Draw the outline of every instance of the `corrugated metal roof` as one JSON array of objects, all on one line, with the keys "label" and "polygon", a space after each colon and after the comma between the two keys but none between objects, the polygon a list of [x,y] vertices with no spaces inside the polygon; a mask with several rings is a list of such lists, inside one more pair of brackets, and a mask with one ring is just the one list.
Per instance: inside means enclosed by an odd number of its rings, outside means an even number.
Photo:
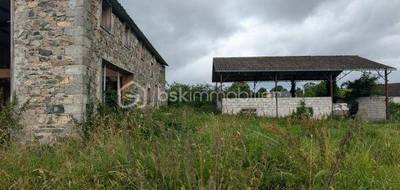
[{"label": "corrugated metal roof", "polygon": [[379,63],[357,56],[288,56],[284,57],[242,57],[220,58],[214,58],[214,72],[239,72],[247,71],[245,72],[276,71],[333,71],[356,70],[382,70],[386,69],[391,70],[395,70],[395,68]]},{"label": "corrugated metal roof", "polygon": [[274,81],[276,76],[280,80],[327,80],[332,74],[332,77],[337,77],[341,72],[345,71],[358,70],[362,71],[371,70],[396,70],[395,68],[357,56],[284,56],[279,57],[238,57],[214,58],[212,80],[214,82],[223,82],[246,81]]},{"label": "corrugated metal roof", "polygon": [[168,66],[167,62],[166,62],[158,52],[153,46],[144,34],[139,28],[123,7],[118,1],[119,0],[105,0],[112,6],[113,12],[122,21],[128,24],[133,32],[135,33],[139,41],[141,41],[144,45],[155,57],[157,61],[163,65]]}]

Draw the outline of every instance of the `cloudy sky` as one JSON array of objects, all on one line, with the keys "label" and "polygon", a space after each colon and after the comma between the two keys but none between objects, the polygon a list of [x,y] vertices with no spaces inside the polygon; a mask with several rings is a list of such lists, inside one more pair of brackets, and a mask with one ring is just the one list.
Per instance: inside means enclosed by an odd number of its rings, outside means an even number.
[{"label": "cloudy sky", "polygon": [[[211,82],[212,57],[231,56],[278,56],[301,55],[359,55],[400,69],[400,0],[293,0],[120,0],[134,20],[170,65],[167,75],[168,82],[194,83]],[[391,76],[391,82],[400,82],[400,72],[396,71]]]}]

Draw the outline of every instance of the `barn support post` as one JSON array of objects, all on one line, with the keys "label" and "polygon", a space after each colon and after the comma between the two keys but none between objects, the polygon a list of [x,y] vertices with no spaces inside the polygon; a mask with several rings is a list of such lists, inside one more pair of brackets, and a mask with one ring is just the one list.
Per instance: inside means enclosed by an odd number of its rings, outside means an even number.
[{"label": "barn support post", "polygon": [[334,109],[334,80],[333,75],[334,74],[330,73],[330,82],[329,80],[330,86],[329,84],[330,89],[331,105],[331,113],[333,117]]},{"label": "barn support post", "polygon": [[105,94],[106,90],[106,86],[107,82],[106,83],[107,69],[106,64],[103,64],[103,90],[102,94],[103,98],[103,103],[106,103],[106,92]]},{"label": "barn support post", "polygon": [[15,74],[14,67],[14,62],[15,58],[14,53],[15,52],[14,47],[15,46],[14,41],[14,26],[15,14],[14,16],[15,2],[12,0],[10,2],[10,84],[11,82],[10,89],[10,100],[11,102],[15,101],[14,99],[15,91],[14,93],[15,87],[15,81],[14,72]]},{"label": "barn support post", "polygon": [[291,80],[291,90],[290,91],[291,95],[293,98],[296,97],[296,81],[295,80]]},{"label": "barn support post", "polygon": [[122,104],[122,100],[121,85],[121,80],[120,76],[121,78],[119,71],[117,74],[117,93],[118,99],[117,101],[119,106],[123,105]]},{"label": "barn support post", "polygon": [[257,98],[256,85],[257,87],[257,81],[254,81],[253,88],[253,98]]},{"label": "barn support post", "polygon": [[220,85],[219,89],[217,93],[217,106],[222,112],[222,107],[223,93],[222,95],[223,91],[223,76],[222,74],[218,75],[220,76]]},{"label": "barn support post", "polygon": [[386,120],[389,120],[390,119],[389,104],[389,97],[388,82],[388,71],[389,70],[385,69],[385,98],[386,114]]},{"label": "barn support post", "polygon": [[223,77],[221,73],[220,75],[220,92],[224,91],[223,90]]},{"label": "barn support post", "polygon": [[278,119],[279,115],[278,98],[277,86],[278,88],[278,74],[275,74],[275,93],[276,107],[276,116]]}]

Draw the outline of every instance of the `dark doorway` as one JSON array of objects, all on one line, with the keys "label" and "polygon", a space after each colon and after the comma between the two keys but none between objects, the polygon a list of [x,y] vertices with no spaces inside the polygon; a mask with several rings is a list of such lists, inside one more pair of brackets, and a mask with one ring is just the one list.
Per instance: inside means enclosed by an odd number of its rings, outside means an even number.
[{"label": "dark doorway", "polygon": [[133,74],[110,63],[104,60],[103,61],[103,104],[104,102],[107,106],[114,107],[118,107],[124,101],[123,97],[126,92],[122,88],[127,84],[133,80]]},{"label": "dark doorway", "polygon": [[10,91],[11,85],[10,74],[11,62],[10,49],[11,45],[10,40],[11,39],[10,28],[10,0],[0,0],[0,105],[3,106],[9,101],[10,97]]}]

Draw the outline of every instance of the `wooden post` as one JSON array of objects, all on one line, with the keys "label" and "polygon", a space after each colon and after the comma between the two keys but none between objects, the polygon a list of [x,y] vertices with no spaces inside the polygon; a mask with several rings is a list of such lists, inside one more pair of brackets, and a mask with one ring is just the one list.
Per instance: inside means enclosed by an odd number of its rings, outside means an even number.
[{"label": "wooden post", "polygon": [[332,113],[331,113],[333,117],[334,109],[334,84],[333,79],[333,75],[331,72],[330,77],[330,86],[329,84],[330,88],[331,104]]},{"label": "wooden post", "polygon": [[220,90],[222,93],[223,89],[223,77],[221,73],[220,75]]},{"label": "wooden post", "polygon": [[275,93],[276,107],[276,115],[277,119],[279,117],[278,102],[278,94],[277,90],[278,82],[278,74],[275,74]]},{"label": "wooden post", "polygon": [[291,80],[291,92],[290,90],[291,95],[293,98],[296,97],[296,84],[295,80]]},{"label": "wooden post", "polygon": [[385,98],[386,114],[386,120],[389,120],[390,119],[389,106],[389,97],[388,82],[388,71],[389,70],[385,69]]},{"label": "wooden post", "polygon": [[14,16],[15,10],[14,12],[15,2],[12,0],[11,0],[10,9],[10,84],[11,82],[10,89],[10,101],[13,102],[14,100],[15,81],[14,74],[15,73],[14,69],[15,69],[14,65],[15,55],[14,57],[15,52],[14,47],[15,47],[14,40],[14,26],[15,14]]},{"label": "wooden post", "polygon": [[103,90],[102,94],[103,98],[103,103],[106,103],[106,89],[107,91],[106,86],[106,82],[107,70],[106,72],[107,68],[105,63],[103,66]]},{"label": "wooden post", "polygon": [[117,94],[118,98],[117,101],[119,106],[123,105],[122,104],[122,98],[121,87],[120,74],[118,71],[117,76]]},{"label": "wooden post", "polygon": [[223,108],[222,107],[222,103],[223,97],[222,92],[223,94],[223,76],[224,75],[220,74],[220,87],[218,93],[217,104],[217,108],[218,106],[221,110],[221,112]]},{"label": "wooden post", "polygon": [[257,95],[256,90],[257,81],[254,81],[253,91],[254,95],[253,93],[253,98],[256,98]]}]

